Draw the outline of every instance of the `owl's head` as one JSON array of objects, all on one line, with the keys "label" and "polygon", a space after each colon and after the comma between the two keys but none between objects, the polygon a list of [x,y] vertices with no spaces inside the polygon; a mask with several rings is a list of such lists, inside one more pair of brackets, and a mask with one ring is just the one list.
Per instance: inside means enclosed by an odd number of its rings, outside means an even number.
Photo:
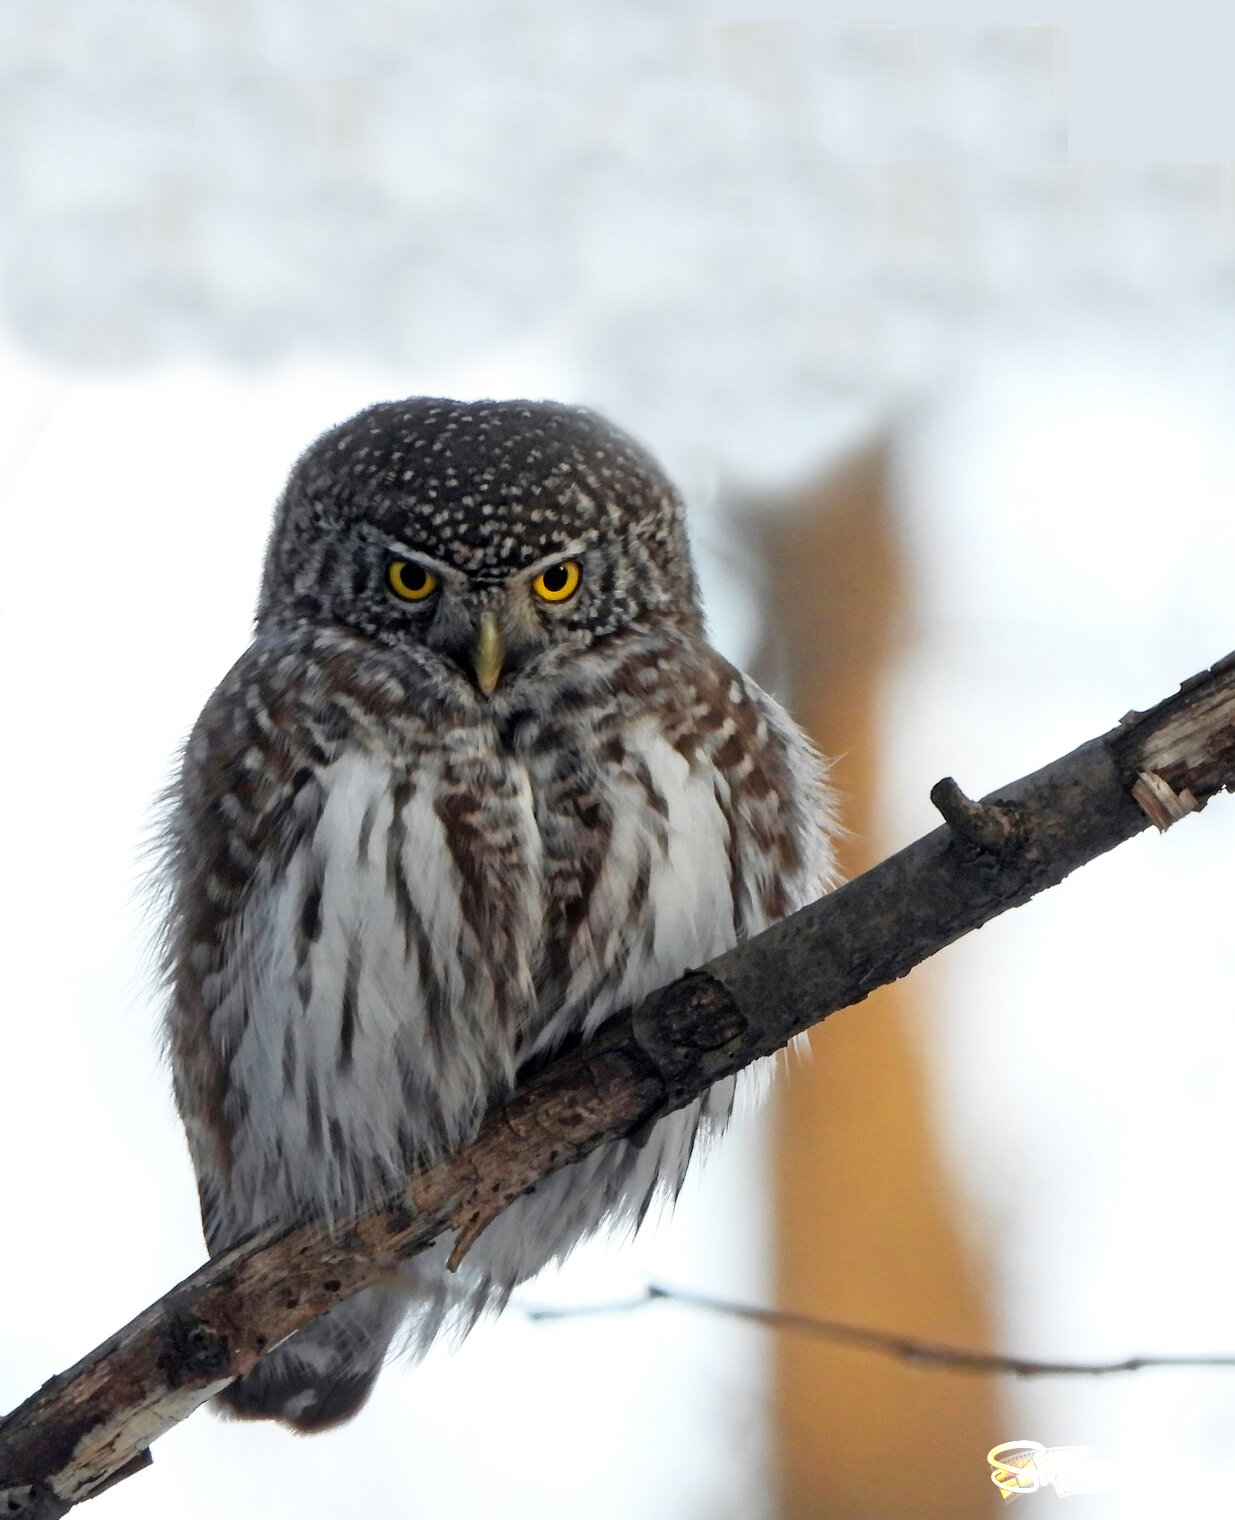
[{"label": "owl's head", "polygon": [[259,629],[339,625],[385,645],[421,645],[488,695],[551,651],[578,650],[631,626],[670,623],[696,632],[702,623],[680,498],[640,446],[592,412],[547,402],[412,399],[375,405],[325,434],[298,460],[281,501],[270,540],[257,618]]}]

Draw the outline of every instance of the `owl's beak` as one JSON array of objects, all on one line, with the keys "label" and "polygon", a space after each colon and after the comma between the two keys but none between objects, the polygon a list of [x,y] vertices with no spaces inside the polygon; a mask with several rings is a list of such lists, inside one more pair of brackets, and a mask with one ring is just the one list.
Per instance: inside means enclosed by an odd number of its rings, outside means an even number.
[{"label": "owl's beak", "polygon": [[499,681],[505,657],[505,649],[497,616],[493,611],[487,610],[480,614],[472,654],[473,664],[479,688],[486,697],[491,696]]}]

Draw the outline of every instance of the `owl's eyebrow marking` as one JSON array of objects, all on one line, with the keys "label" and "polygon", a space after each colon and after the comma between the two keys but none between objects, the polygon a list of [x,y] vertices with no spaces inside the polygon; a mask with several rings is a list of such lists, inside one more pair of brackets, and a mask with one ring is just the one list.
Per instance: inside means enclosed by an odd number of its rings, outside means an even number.
[{"label": "owl's eyebrow marking", "polygon": [[541,573],[567,559],[582,557],[588,547],[584,541],[576,540],[537,561],[530,566],[517,572],[510,580],[518,581],[534,578]]},{"label": "owl's eyebrow marking", "polygon": [[431,571],[442,581],[449,581],[456,584],[465,583],[468,579],[467,575],[456,567],[438,559],[417,548],[411,548],[394,541],[387,541],[386,555],[411,560]]}]

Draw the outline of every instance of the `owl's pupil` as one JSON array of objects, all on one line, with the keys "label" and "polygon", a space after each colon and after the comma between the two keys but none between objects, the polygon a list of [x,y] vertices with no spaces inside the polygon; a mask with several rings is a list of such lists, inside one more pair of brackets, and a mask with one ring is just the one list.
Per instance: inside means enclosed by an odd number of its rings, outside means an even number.
[{"label": "owl's pupil", "polygon": [[401,577],[404,587],[411,592],[417,592],[424,589],[427,579],[427,575],[423,567],[411,564],[406,564],[401,573]]},{"label": "owl's pupil", "polygon": [[566,588],[569,578],[567,567],[561,564],[544,571],[543,582],[545,589],[552,593],[559,593]]}]

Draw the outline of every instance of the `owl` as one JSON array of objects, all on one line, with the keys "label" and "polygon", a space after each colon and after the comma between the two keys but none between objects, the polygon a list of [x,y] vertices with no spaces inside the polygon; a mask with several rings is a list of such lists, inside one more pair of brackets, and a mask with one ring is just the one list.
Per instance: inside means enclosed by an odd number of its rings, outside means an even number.
[{"label": "owl", "polygon": [[[197,1176],[207,1247],[216,1254],[263,1227],[312,1219],[338,1221],[465,1142],[529,1067],[594,1033],[611,1015],[814,898],[831,883],[830,806],[821,760],[781,707],[708,645],[680,498],[642,448],[590,411],[549,403],[413,399],[376,405],[322,436],[295,465],[274,516],[251,645],[210,698],[188,740],[166,818],[168,1039],[176,1098]],[[289,1337],[219,1397],[225,1412],[315,1432],[349,1418],[364,1404],[399,1327],[413,1356],[444,1331],[465,1334],[480,1314],[601,1226],[636,1227],[654,1201],[676,1196],[693,1149],[724,1126],[734,1098],[729,1080],[640,1136],[611,1142],[551,1177],[489,1225],[454,1272],[446,1269],[450,1238]]]}]

